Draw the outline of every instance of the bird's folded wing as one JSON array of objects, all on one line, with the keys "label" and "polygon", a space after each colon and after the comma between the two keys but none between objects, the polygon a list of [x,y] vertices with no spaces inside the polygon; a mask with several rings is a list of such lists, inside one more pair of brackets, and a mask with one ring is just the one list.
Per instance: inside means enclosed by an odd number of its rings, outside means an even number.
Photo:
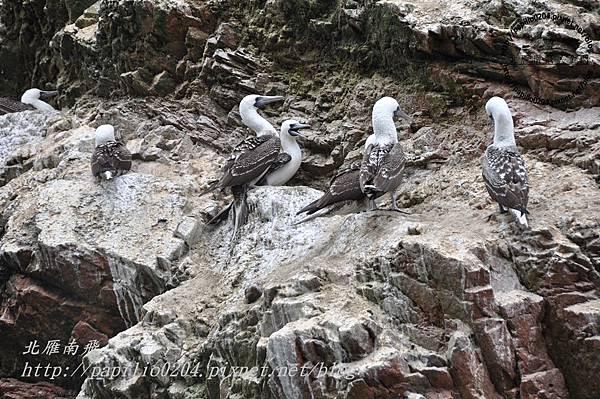
[{"label": "bird's folded wing", "polygon": [[132,156],[128,149],[121,143],[115,143],[116,145],[112,147],[112,151],[110,159],[110,163],[115,170],[125,171],[131,169],[132,160]]},{"label": "bird's folded wing", "polygon": [[98,161],[98,156],[95,150],[92,155],[91,162],[91,167],[93,176],[96,176],[100,174],[100,165]]},{"label": "bird's folded wing", "polygon": [[126,171],[131,169],[132,159],[131,153],[127,149],[122,143],[113,142],[96,147],[92,155],[91,161],[92,175],[97,176],[106,171]]},{"label": "bird's folded wing", "polygon": [[235,158],[242,153],[250,151],[258,147],[273,137],[274,136],[265,135],[263,136],[251,136],[247,137],[242,141],[235,146],[230,157]]},{"label": "bird's folded wing", "polygon": [[255,185],[267,185],[267,177],[269,174],[274,172],[285,165],[290,162],[292,158],[289,154],[283,152],[278,154],[277,158],[275,160],[269,167],[267,171],[264,175]]},{"label": "bird's folded wing", "polygon": [[30,105],[22,103],[15,99],[4,97],[0,97],[0,115],[11,113],[24,111],[29,110],[34,110],[35,108]]},{"label": "bird's folded wing", "polygon": [[109,169],[110,161],[109,163],[108,157],[106,151],[104,151],[102,147],[96,147],[92,155],[91,161],[92,175],[97,176]]},{"label": "bird's folded wing", "polygon": [[374,179],[374,184],[379,191],[387,192],[392,189],[395,189],[400,183],[402,176],[402,172],[406,162],[405,156],[401,146],[399,143],[395,143],[395,144],[386,148],[380,152],[380,166],[377,175]]},{"label": "bird's folded wing", "polygon": [[360,165],[354,165],[356,166],[345,169],[342,173],[338,172],[331,182],[329,192],[334,202],[338,202],[348,200],[357,200],[363,198],[364,194],[361,189],[359,180],[360,174]]},{"label": "bird's folded wing", "polygon": [[268,173],[274,172],[275,171],[291,161],[292,157],[288,153],[282,152],[278,154],[278,155],[274,162],[270,165]]},{"label": "bird's folded wing", "polygon": [[370,144],[364,151],[359,177],[359,182],[362,189],[366,184],[371,182],[373,178],[376,174],[378,169],[378,166],[376,161],[377,157],[373,156],[376,151],[376,146]]},{"label": "bird's folded wing", "polygon": [[487,189],[491,197],[501,205],[508,208],[523,210],[527,208],[529,187],[527,173],[525,163],[522,157],[517,151],[506,149],[501,149],[489,147],[486,152],[482,160],[483,174],[483,178]]},{"label": "bird's folded wing", "polygon": [[334,176],[330,179],[329,184],[331,187],[337,179],[343,175],[354,171],[355,172],[359,172],[361,167],[361,163],[357,162],[355,162],[348,165],[340,167]]},{"label": "bird's folded wing", "polygon": [[271,164],[277,160],[281,147],[279,138],[274,136],[262,136],[258,137],[252,137],[239,144],[234,151],[233,156],[229,159],[224,168],[223,174],[219,186],[224,187],[246,184],[259,177],[264,173]]},{"label": "bird's folded wing", "polygon": [[401,146],[397,143],[391,143],[382,145],[377,144],[370,145],[365,152],[361,168],[360,179],[361,187],[368,185],[375,185],[378,191],[386,191],[385,187],[390,184],[387,180],[389,176],[396,176],[397,173],[401,172],[405,161]]},{"label": "bird's folded wing", "polygon": [[300,210],[297,214],[305,212],[311,214],[329,205],[345,201],[355,200],[359,200],[365,197],[365,195],[361,189],[359,180],[360,168],[360,164],[341,169],[332,179],[329,188],[322,197],[312,202]]}]

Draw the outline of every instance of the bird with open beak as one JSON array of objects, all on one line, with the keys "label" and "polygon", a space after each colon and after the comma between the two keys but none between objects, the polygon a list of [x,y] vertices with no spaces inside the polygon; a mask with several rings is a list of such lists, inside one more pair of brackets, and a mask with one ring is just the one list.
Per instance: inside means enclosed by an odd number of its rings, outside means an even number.
[{"label": "bird with open beak", "polygon": [[277,159],[270,167],[266,174],[260,179],[257,185],[261,185],[280,186],[286,184],[296,173],[300,167],[302,160],[302,152],[297,142],[297,138],[302,137],[300,130],[310,128],[310,125],[301,123],[296,120],[291,119],[286,121],[281,125],[280,138],[282,150]]},{"label": "bird with open beak", "polygon": [[221,178],[207,189],[202,195],[214,190],[230,188],[234,197],[234,201],[210,220],[208,224],[214,224],[222,221],[233,209],[234,227],[234,237],[240,227],[246,223],[248,214],[247,197],[247,190],[264,177],[273,163],[277,162],[282,146],[276,130],[267,120],[258,113],[258,109],[262,108],[270,104],[283,101],[285,97],[275,96],[250,95],[243,98],[240,103],[239,108],[242,121],[245,125],[255,132],[257,136],[249,136],[236,146],[223,168]]}]

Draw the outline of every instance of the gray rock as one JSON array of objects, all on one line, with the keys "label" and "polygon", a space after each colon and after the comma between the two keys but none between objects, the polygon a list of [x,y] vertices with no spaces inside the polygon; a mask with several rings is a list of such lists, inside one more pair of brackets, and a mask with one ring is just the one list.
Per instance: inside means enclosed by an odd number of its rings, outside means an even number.
[{"label": "gray rock", "polygon": [[[543,4],[526,0],[434,4],[430,2],[268,1],[263,8],[225,2],[159,1],[76,1],[27,3],[5,0],[0,3],[0,65],[3,90],[14,95],[30,84],[58,84],[62,91],[57,103],[74,108],[48,120],[45,136],[31,130],[33,142],[10,150],[0,186],[0,351],[0,375],[16,375],[27,357],[21,353],[28,339],[98,339],[107,345],[85,357],[86,366],[190,366],[211,377],[130,375],[98,380],[88,374],[79,397],[236,398],[332,397],[340,398],[429,397],[540,397],[597,399],[598,385],[598,297],[600,254],[598,215],[599,134],[598,125],[598,43],[587,46],[575,29],[544,21],[523,27],[512,41],[506,28],[518,18],[544,12],[573,16],[587,33],[599,30],[593,1],[578,1],[576,7],[553,0]],[[201,197],[197,194],[216,177],[226,155],[248,133],[241,123],[236,106],[246,93],[286,94],[284,105],[260,111],[275,125],[290,117],[310,121],[312,129],[302,141],[304,163],[289,187],[257,189],[249,195],[253,216],[233,242],[230,223],[207,227],[201,221],[229,200],[218,194]],[[296,211],[322,193],[301,185],[323,188],[340,165],[359,160],[370,128],[370,107],[382,94],[396,97],[414,119],[398,126],[400,140],[407,153],[407,164],[398,199],[409,215],[386,212],[336,214],[294,225]],[[510,218],[482,219],[493,208],[481,180],[478,159],[492,135],[483,111],[483,101],[494,94],[506,97],[515,118],[517,140],[530,170],[532,230],[515,233]],[[110,182],[94,183],[88,173],[94,126],[113,122],[134,154],[134,172]],[[560,108],[591,107],[567,112],[521,100],[519,89],[549,101],[568,99]],[[314,375],[269,374],[278,367],[317,369]],[[262,300],[247,300],[246,287],[262,287]],[[55,383],[77,388],[82,380],[62,380]],[[561,62],[537,63],[558,53]],[[574,93],[589,69],[588,85]],[[75,366],[77,359],[47,359]],[[505,74],[513,54],[518,65]],[[32,119],[31,129],[46,123]]]}]

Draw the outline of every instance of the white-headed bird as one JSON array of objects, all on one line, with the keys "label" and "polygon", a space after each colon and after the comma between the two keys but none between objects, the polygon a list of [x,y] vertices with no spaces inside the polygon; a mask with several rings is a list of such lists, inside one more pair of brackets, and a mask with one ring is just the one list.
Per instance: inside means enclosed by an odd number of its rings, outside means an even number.
[{"label": "white-headed bird", "polygon": [[482,159],[482,173],[486,188],[493,200],[497,202],[501,213],[505,213],[509,211],[513,214],[520,225],[528,228],[527,214],[529,213],[527,209],[529,188],[527,169],[523,158],[517,149],[514,134],[514,127],[511,113],[505,100],[499,97],[492,97],[487,103],[485,108],[494,125],[494,142],[488,146]]},{"label": "white-headed bird", "polygon": [[360,185],[361,189],[369,200],[369,210],[377,209],[375,199],[387,193],[391,194],[392,201],[391,206],[392,210],[399,211],[396,202],[396,190],[402,180],[402,173],[405,163],[405,157],[402,147],[398,142],[397,133],[393,117],[399,117],[408,120],[409,116],[402,110],[395,99],[388,97],[383,97],[374,104],[372,116],[373,134],[366,140],[360,174]]},{"label": "white-headed bird", "polygon": [[91,164],[92,173],[94,177],[101,178],[109,180],[116,176],[122,175],[131,169],[132,162],[132,158],[131,154],[124,144],[115,138],[115,131],[112,125],[100,125],[96,130],[95,137],[95,148],[92,155]]}]

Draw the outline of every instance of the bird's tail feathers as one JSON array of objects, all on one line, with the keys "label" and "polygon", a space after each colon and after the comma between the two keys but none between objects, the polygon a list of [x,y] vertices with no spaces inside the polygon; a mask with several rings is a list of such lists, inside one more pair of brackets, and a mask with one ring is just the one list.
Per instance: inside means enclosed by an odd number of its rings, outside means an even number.
[{"label": "bird's tail feathers", "polygon": [[[332,209],[326,207],[321,209],[317,208],[314,209],[301,219],[293,223],[293,226],[299,225],[308,221],[321,217],[325,216],[332,212]],[[296,213],[299,214],[300,212]]]},{"label": "bird's tail feathers", "polygon": [[220,211],[220,212],[207,222],[208,225],[216,225],[227,219],[233,206],[233,202],[226,207]]},{"label": "bird's tail feathers", "polygon": [[237,237],[237,234],[240,228],[247,223],[248,219],[248,205],[245,194],[243,199],[234,201],[233,205],[234,213],[233,211],[234,219],[234,227],[233,238]]},{"label": "bird's tail feathers", "polygon": [[232,187],[232,191],[234,196],[233,207],[233,211],[234,230],[233,234],[234,240],[237,235],[237,233],[241,227],[247,223],[248,219],[249,212],[249,208],[247,200],[247,196],[248,188],[244,186],[239,187]]},{"label": "bird's tail feathers", "polygon": [[331,204],[330,204],[322,208],[315,208],[303,218],[293,223],[294,226],[301,224],[314,219],[326,216],[333,215],[353,214],[361,211],[364,206],[364,201],[343,201]]},{"label": "bird's tail feathers", "polygon": [[529,227],[526,215],[530,213],[525,209],[522,210],[510,209],[510,211],[514,216],[518,223],[524,227]]},{"label": "bird's tail feathers", "polygon": [[315,200],[304,207],[296,213],[296,215],[300,215],[302,213],[307,213],[307,215],[311,215],[319,210],[319,205],[318,207],[319,200]]}]

